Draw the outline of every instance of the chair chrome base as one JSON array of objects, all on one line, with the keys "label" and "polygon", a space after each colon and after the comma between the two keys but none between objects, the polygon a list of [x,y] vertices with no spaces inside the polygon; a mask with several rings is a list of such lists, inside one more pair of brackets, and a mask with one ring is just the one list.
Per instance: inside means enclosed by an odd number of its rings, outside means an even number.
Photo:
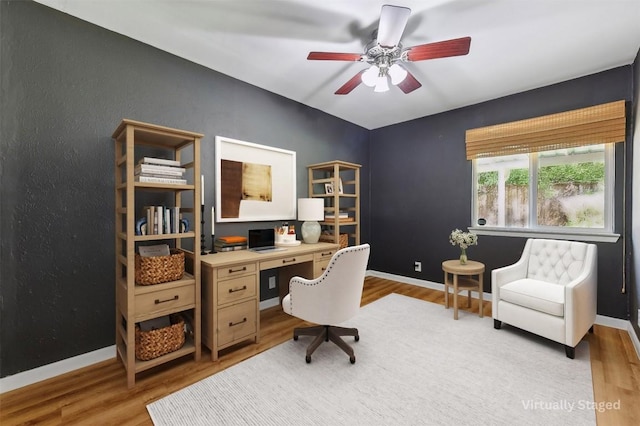
[{"label": "chair chrome base", "polygon": [[293,339],[297,341],[299,336],[315,336],[315,338],[308,347],[306,351],[306,357],[305,359],[307,363],[311,363],[311,356],[323,341],[332,341],[346,353],[349,355],[350,361],[353,365],[355,362],[355,355],[352,347],[347,344],[340,336],[353,336],[357,342],[359,339],[358,329],[354,328],[349,328],[334,326],[322,325],[320,326],[316,326],[301,328],[295,328],[294,331]]}]

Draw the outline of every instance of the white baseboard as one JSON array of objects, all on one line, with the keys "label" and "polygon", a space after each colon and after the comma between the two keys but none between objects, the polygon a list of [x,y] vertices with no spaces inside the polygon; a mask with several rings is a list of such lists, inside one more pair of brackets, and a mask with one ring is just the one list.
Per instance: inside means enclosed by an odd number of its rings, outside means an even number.
[{"label": "white baseboard", "polygon": [[[432,289],[442,291],[444,291],[444,284],[415,278],[397,275],[378,271],[368,270],[366,275],[369,276],[392,280],[404,283]],[[491,301],[491,293],[483,292],[483,300]],[[478,291],[472,291],[472,295],[478,296]]]},{"label": "white baseboard", "polygon": [[104,348],[49,364],[0,379],[0,393],[4,393],[12,390],[32,384],[88,366],[114,358],[116,355],[116,347],[113,345]]},{"label": "white baseboard", "polygon": [[276,298],[267,299],[259,302],[259,309],[262,310],[276,306],[280,305],[279,297],[274,297]]},{"label": "white baseboard", "polygon": [[[91,365],[114,358],[116,352],[115,345],[104,348],[53,363],[0,379],[0,393],[4,393]],[[444,291],[444,284],[404,276],[369,270],[367,276],[377,277],[437,290]],[[640,360],[640,341],[629,321],[598,315],[596,319],[596,324],[615,328],[627,331],[632,341]],[[278,298],[273,298],[260,302],[260,310],[279,305]],[[491,294],[484,292],[482,297],[486,300],[491,300]],[[473,292],[477,296],[477,292]]]}]

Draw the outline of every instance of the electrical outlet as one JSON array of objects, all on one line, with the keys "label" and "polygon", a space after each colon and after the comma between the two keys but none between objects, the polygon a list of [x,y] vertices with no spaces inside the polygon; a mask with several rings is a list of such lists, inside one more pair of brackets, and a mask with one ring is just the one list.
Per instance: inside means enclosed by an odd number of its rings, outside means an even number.
[{"label": "electrical outlet", "polygon": [[271,289],[275,289],[276,285],[276,277],[274,276],[270,276],[268,280],[268,288]]},{"label": "electrical outlet", "polygon": [[414,270],[417,272],[421,272],[421,262],[419,261],[415,261],[414,264]]}]

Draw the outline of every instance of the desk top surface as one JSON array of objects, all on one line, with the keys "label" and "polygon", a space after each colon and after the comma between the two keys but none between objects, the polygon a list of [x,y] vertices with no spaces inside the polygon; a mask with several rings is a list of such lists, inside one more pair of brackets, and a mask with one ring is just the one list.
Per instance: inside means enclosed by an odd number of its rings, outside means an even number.
[{"label": "desk top surface", "polygon": [[303,243],[297,246],[281,247],[285,249],[283,250],[263,253],[259,253],[248,250],[243,250],[224,252],[220,252],[213,254],[204,255],[200,257],[201,263],[214,268],[224,266],[246,262],[258,262],[284,258],[297,255],[315,253],[324,251],[337,250],[340,248],[340,244],[332,243],[320,242],[315,244],[307,244]]}]

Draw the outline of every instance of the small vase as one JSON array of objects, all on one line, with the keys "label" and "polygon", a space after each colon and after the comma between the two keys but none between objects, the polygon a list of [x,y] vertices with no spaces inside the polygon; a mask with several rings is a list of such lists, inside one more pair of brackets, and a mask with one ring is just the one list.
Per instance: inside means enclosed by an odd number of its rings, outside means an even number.
[{"label": "small vase", "polygon": [[460,263],[464,265],[465,264],[467,263],[468,257],[467,259],[466,249],[462,248],[461,251],[460,259]]}]

